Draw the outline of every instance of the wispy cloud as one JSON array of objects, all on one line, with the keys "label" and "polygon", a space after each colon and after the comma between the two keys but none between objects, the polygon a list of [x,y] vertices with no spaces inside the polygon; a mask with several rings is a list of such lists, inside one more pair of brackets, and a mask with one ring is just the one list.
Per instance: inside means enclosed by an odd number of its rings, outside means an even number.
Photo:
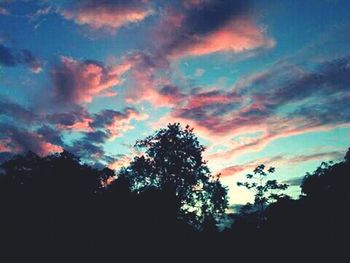
[{"label": "wispy cloud", "polygon": [[138,0],[122,1],[105,0],[101,1],[96,0],[82,1],[75,5],[69,6],[61,11],[64,18],[71,20],[80,25],[85,25],[94,30],[100,29],[104,29],[114,34],[119,28],[142,21],[153,14],[153,10],[147,1]]},{"label": "wispy cloud", "polygon": [[[256,166],[262,163],[268,166],[272,166],[276,167],[281,166],[288,166],[299,165],[302,163],[312,161],[324,161],[324,159],[335,161],[338,161],[342,159],[345,153],[341,151],[330,151],[328,152],[322,152],[290,156],[292,155],[278,155],[267,158],[260,159],[254,160],[240,165],[236,165],[228,166],[220,171],[222,177],[230,176],[234,176],[243,172],[248,173],[252,171]],[[294,181],[294,185],[296,182],[300,182],[300,178],[296,181]],[[288,182],[291,184],[293,182]]]}]

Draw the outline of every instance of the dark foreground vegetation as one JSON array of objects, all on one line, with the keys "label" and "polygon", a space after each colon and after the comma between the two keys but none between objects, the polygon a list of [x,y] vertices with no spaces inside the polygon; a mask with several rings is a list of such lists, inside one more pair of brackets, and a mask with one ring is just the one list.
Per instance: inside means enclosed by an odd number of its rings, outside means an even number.
[{"label": "dark foreground vegetation", "polygon": [[[275,261],[286,262],[294,258],[300,262],[322,260],[333,262],[349,262],[345,259],[336,260],[349,252],[350,222],[350,150],[342,162],[334,164],[323,163],[314,173],[306,175],[301,186],[302,194],[297,201],[282,193],[288,186],[273,180],[265,180],[274,169],[267,169],[262,165],[256,168],[241,185],[255,191],[255,203],[244,207],[239,214],[226,215],[225,211],[228,206],[226,190],[216,176],[211,175],[201,154],[204,150],[190,128],[182,129],[177,123],[160,130],[156,134],[136,143],[141,153],[131,163],[116,174],[108,168],[101,170],[82,164],[77,157],[65,152],[41,158],[33,153],[22,156],[17,156],[1,165],[0,186],[0,249],[2,262],[130,262],[134,261],[149,262],[224,262]],[[220,232],[216,225],[228,218],[233,221],[232,226]]]}]

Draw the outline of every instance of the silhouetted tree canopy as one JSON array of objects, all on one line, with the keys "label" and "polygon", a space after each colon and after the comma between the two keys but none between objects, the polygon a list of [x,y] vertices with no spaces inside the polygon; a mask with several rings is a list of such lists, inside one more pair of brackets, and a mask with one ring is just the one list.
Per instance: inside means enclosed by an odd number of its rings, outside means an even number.
[{"label": "silhouetted tree canopy", "polygon": [[[343,161],[336,163],[323,163],[312,173],[306,174],[300,187],[302,192],[299,198],[293,199],[283,193],[288,186],[267,178],[275,169],[259,165],[252,173],[247,175],[247,181],[238,184],[254,192],[255,198],[250,213],[226,214],[227,192],[216,176],[212,176],[202,156],[204,150],[190,127],[183,128],[178,124],[170,124],[167,128],[159,130],[155,134],[137,142],[141,154],[117,174],[109,168],[98,169],[84,164],[75,156],[65,151],[45,157],[41,157],[31,152],[25,155],[18,155],[0,165],[0,256],[2,262],[21,262],[32,261],[58,262],[73,261],[80,262],[139,261],[143,260],[162,261],[205,261],[221,262],[234,258],[244,262],[268,259],[272,261],[286,258],[294,260],[340,262],[339,257],[348,253],[348,238],[350,234],[350,149],[346,154]],[[216,226],[220,216],[232,219],[232,226],[220,232]]]},{"label": "silhouetted tree canopy", "polygon": [[206,217],[212,217],[217,219],[224,214],[228,204],[226,188],[221,185],[218,176],[213,176],[210,172],[202,156],[202,154],[205,149],[199,142],[192,129],[187,125],[184,130],[178,122],[174,124],[169,124],[167,128],[158,130],[155,134],[137,142],[135,146],[140,150],[143,150],[143,154],[134,158],[130,165],[121,171],[120,176],[125,176],[131,181],[132,187],[135,191],[142,192],[149,188],[154,188],[173,193],[179,200],[182,204],[178,216],[193,224],[199,224],[204,221]]},{"label": "silhouetted tree canopy", "polygon": [[29,188],[33,191],[40,192],[47,192],[47,194],[53,194],[57,192],[63,196],[66,195],[71,194],[75,195],[82,194],[88,195],[94,193],[97,189],[101,187],[101,178],[99,172],[89,166],[81,164],[78,158],[65,150],[61,153],[55,154],[44,157],[40,157],[34,153],[30,152],[23,156],[19,155],[1,165],[1,167],[6,176],[0,176],[0,186],[3,191],[12,191],[11,188],[16,187]]},{"label": "silhouetted tree canopy", "polygon": [[344,162],[335,163],[329,162],[331,163],[322,162],[320,166],[312,173],[308,173],[304,178],[302,182],[301,188],[302,192],[305,196],[310,198],[325,199],[329,200],[336,199],[337,202],[344,198],[350,201],[350,174],[349,176],[350,165],[349,158],[350,154],[350,150],[348,150],[344,158]]}]

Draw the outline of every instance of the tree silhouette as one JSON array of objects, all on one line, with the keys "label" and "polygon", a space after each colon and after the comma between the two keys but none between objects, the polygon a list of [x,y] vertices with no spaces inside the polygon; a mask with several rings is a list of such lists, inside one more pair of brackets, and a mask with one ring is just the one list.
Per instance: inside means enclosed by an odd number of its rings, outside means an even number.
[{"label": "tree silhouette", "polygon": [[[73,251],[78,255],[92,242],[95,225],[93,224],[94,212],[94,199],[97,191],[101,186],[101,180],[99,171],[86,165],[81,164],[78,158],[64,150],[63,152],[45,157],[40,157],[32,152],[22,156],[17,156],[1,165],[3,172],[0,177],[0,203],[1,211],[0,226],[1,236],[0,240],[2,251],[21,250],[22,256],[37,253],[40,247],[42,257],[56,254],[58,250],[64,255]],[[13,256],[20,256],[13,251]]]},{"label": "tree silhouette", "polygon": [[192,130],[188,125],[183,130],[179,123],[174,124],[169,124],[167,128],[158,130],[155,134],[137,142],[135,146],[139,149],[143,151],[143,155],[135,157],[129,166],[122,169],[120,175],[128,178],[132,183],[132,188],[136,191],[141,192],[149,188],[161,189],[174,195],[178,198],[182,205],[178,215],[181,218],[195,225],[200,224],[209,216],[217,219],[224,214],[226,208],[228,203],[227,198],[227,189],[221,185],[218,177],[211,174],[206,164],[201,155],[205,149],[199,142]]},{"label": "tree silhouette", "polygon": [[265,164],[261,164],[255,168],[252,174],[247,174],[246,177],[249,181],[247,182],[237,182],[237,186],[242,186],[254,192],[254,204],[249,203],[243,207],[243,211],[256,210],[261,214],[265,210],[266,206],[286,196],[282,191],[287,189],[289,185],[279,183],[275,180],[266,180],[266,176],[273,174],[276,168],[272,167],[266,170]]},{"label": "tree silhouette", "polygon": [[[116,175],[113,170],[106,168],[99,170],[84,164],[78,158],[66,151],[41,158],[32,151],[25,155],[18,155],[0,165],[0,257],[9,254],[12,259],[3,262],[20,262],[32,259],[46,261],[109,261],[123,257],[129,260],[141,261],[148,256],[154,261],[163,260],[170,255],[174,260],[199,261],[223,261],[232,256],[233,247],[235,257],[243,261],[260,259],[267,254],[279,259],[286,256],[313,261],[325,259],[333,261],[348,252],[348,242],[342,242],[350,236],[350,160],[350,148],[343,161],[336,163],[322,163],[314,172],[306,174],[301,185],[302,194],[295,200],[282,193],[288,186],[267,178],[275,171],[260,164],[251,174],[246,175],[248,181],[237,183],[254,192],[254,202],[248,211],[232,215],[224,213],[227,203],[227,192],[216,176],[212,176],[201,155],[204,150],[189,127],[182,129],[179,124],[171,124],[136,144],[142,153]],[[217,227],[218,217],[223,215],[232,219],[232,227],[220,232]]]},{"label": "tree silhouette", "polygon": [[313,173],[307,173],[302,182],[301,187],[302,192],[307,198],[311,198],[321,200],[325,199],[330,200],[334,200],[334,199],[338,202],[342,200],[350,201],[350,189],[349,191],[350,179],[349,172],[350,168],[350,164],[349,160],[350,154],[350,148],[345,155],[343,162],[336,163],[330,162],[329,163],[323,162],[320,165]]}]

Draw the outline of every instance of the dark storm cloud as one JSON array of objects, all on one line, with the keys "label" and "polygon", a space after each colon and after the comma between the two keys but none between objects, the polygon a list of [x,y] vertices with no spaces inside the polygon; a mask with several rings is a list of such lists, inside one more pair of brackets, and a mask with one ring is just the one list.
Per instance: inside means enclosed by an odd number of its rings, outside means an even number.
[{"label": "dark storm cloud", "polygon": [[6,66],[8,67],[12,67],[20,65],[23,65],[29,68],[35,73],[36,73],[40,72],[42,68],[42,64],[39,59],[32,54],[32,52],[26,49],[22,49],[18,50],[13,48],[8,47],[2,44],[0,44],[0,65]]}]

